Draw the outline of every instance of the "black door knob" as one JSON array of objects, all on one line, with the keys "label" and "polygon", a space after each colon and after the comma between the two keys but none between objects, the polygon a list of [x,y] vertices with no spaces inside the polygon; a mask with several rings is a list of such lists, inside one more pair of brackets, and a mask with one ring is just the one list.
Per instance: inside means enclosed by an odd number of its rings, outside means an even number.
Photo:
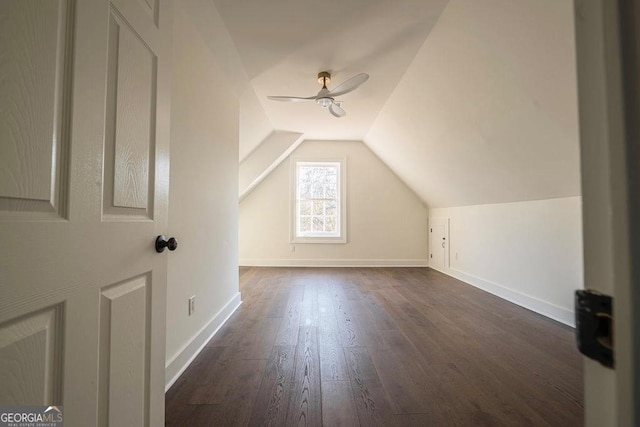
[{"label": "black door knob", "polygon": [[178,246],[177,240],[173,237],[166,239],[165,235],[161,235],[156,238],[155,244],[155,248],[158,253],[162,253],[167,247],[170,251],[174,251]]}]

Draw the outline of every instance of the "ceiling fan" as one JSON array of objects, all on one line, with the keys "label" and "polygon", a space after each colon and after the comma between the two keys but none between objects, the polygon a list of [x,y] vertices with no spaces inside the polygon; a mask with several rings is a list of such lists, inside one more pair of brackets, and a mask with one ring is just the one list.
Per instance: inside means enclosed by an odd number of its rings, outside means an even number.
[{"label": "ceiling fan", "polygon": [[331,80],[331,76],[329,72],[324,71],[319,73],[317,79],[322,88],[316,96],[306,97],[276,96],[268,96],[267,98],[274,101],[293,102],[315,101],[319,105],[328,109],[331,114],[336,117],[342,117],[346,115],[345,111],[342,107],[342,101],[336,101],[335,97],[341,96],[354,90],[369,79],[369,75],[365,73],[361,73],[347,80],[330,91],[327,87]]}]

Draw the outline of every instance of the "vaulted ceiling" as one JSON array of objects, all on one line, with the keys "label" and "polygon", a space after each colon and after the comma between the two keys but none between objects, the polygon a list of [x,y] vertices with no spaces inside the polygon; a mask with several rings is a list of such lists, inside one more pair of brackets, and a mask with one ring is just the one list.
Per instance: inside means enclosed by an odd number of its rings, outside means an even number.
[{"label": "vaulted ceiling", "polygon": [[[580,194],[575,55],[572,0],[393,0],[326,0],[322,2],[307,0],[212,0],[236,48],[249,86],[241,95],[241,158],[250,152],[270,130],[298,132],[308,139],[362,140],[429,206],[453,206],[564,197]],[[280,103],[267,100],[267,95],[313,96],[319,89],[315,74],[330,70],[333,86],[360,72],[370,73],[371,79],[355,91],[342,97],[347,117],[336,119],[314,103]]]}]

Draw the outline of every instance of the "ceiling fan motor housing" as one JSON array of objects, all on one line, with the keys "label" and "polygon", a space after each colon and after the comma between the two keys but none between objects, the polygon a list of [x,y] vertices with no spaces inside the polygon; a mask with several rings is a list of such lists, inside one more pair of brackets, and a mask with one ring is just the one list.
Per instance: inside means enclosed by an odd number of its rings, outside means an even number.
[{"label": "ceiling fan motor housing", "polygon": [[325,97],[321,98],[318,98],[316,99],[316,103],[324,108],[326,108],[330,106],[334,101],[334,99],[329,97]]},{"label": "ceiling fan motor housing", "polygon": [[[326,84],[323,84],[323,88],[320,90],[316,96],[316,103],[324,108],[328,107],[333,103],[334,99],[330,95],[329,97],[330,91],[326,88]],[[322,74],[324,73],[321,73],[318,75]]]}]

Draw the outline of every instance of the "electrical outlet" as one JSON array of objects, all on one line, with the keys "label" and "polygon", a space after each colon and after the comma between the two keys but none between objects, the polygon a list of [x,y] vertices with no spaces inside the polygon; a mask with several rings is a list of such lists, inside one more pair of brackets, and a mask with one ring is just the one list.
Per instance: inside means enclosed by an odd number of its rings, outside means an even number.
[{"label": "electrical outlet", "polygon": [[291,245],[290,247],[290,251],[293,253],[294,253],[296,248],[295,245]]},{"label": "electrical outlet", "polygon": [[191,297],[190,297],[188,301],[188,315],[191,316],[195,311],[195,295]]},{"label": "electrical outlet", "polygon": [[458,252],[456,252],[455,255],[455,259],[458,260]]}]

